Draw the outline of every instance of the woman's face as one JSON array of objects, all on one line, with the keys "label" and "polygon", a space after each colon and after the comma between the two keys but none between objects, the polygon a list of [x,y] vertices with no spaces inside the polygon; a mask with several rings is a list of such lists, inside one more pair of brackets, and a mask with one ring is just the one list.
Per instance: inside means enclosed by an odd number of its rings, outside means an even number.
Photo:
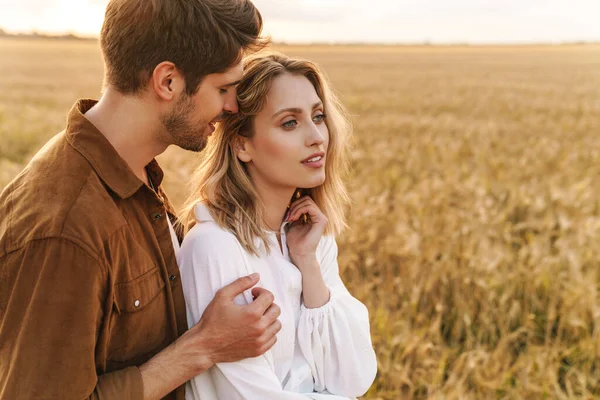
[{"label": "woman's face", "polygon": [[253,138],[246,139],[243,148],[238,153],[238,158],[246,164],[250,175],[255,184],[273,190],[294,190],[298,188],[311,188],[321,185],[325,180],[325,168],[326,156],[329,140],[329,133],[326,125],[323,105],[313,86],[306,77],[286,73],[274,79],[262,111],[255,116]]}]

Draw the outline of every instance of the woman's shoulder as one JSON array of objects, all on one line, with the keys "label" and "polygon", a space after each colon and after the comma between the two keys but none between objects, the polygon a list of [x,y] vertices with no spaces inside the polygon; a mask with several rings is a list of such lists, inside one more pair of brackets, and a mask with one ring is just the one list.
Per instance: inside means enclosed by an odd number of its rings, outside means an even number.
[{"label": "woman's shoulder", "polygon": [[204,251],[208,253],[231,251],[240,247],[239,242],[234,234],[220,226],[213,218],[206,204],[202,203],[198,203],[194,208],[196,223],[185,236],[182,244],[181,251],[185,251],[185,249],[193,248],[197,251]]},{"label": "woman's shoulder", "polygon": [[[203,296],[207,295],[212,298],[217,290],[229,284],[238,278],[252,274],[243,250],[236,238],[232,233],[221,227],[211,217],[206,206],[201,204],[195,207],[196,223],[185,236],[177,257],[178,264],[181,272],[185,296],[198,296],[199,292],[204,292]],[[244,304],[247,300],[240,299],[238,304]]]}]

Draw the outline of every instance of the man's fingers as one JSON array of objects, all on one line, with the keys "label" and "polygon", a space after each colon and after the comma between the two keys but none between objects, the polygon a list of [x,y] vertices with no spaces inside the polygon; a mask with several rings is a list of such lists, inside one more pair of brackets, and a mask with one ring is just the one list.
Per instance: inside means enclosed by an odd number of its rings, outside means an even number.
[{"label": "man's fingers", "polygon": [[264,344],[259,350],[259,355],[261,355],[263,354],[273,347],[277,341],[277,336],[274,336]]},{"label": "man's fingers", "polygon": [[280,321],[276,320],[266,328],[264,332],[261,336],[259,340],[261,342],[265,343],[269,342],[272,338],[276,337],[276,334],[282,329],[282,325]]},{"label": "man's fingers", "polygon": [[275,320],[267,329],[266,333],[267,337],[273,336],[275,335],[281,330],[282,326],[281,322],[279,320]]},{"label": "man's fingers", "polygon": [[262,292],[263,293],[271,293],[270,291],[264,288],[260,287],[254,287],[251,292],[254,300],[260,296]]},{"label": "man's fingers", "polygon": [[269,291],[261,288],[261,290],[253,290],[253,295],[256,293],[254,301],[249,305],[247,307],[258,314],[258,315],[263,316],[266,311],[274,302],[274,298],[273,294]]},{"label": "man's fingers", "polygon": [[237,296],[247,290],[251,288],[257,284],[260,278],[259,274],[255,273],[248,276],[240,278],[228,285],[219,290],[219,295],[225,298],[233,300]]},{"label": "man's fingers", "polygon": [[267,320],[270,324],[271,323],[277,320],[281,313],[281,309],[280,308],[277,304],[273,303],[267,310],[264,314],[264,316]]}]

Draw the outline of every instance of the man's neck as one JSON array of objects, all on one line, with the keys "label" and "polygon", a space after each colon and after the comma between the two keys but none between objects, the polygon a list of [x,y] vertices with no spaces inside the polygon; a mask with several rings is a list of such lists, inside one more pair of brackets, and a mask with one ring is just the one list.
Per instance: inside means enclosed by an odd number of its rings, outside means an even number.
[{"label": "man's neck", "polygon": [[144,167],[167,148],[168,144],[161,142],[157,136],[161,125],[157,114],[149,111],[150,107],[139,98],[131,96],[125,96],[109,88],[96,105],[86,112],[85,116],[107,139],[139,179],[144,182],[148,182]]}]

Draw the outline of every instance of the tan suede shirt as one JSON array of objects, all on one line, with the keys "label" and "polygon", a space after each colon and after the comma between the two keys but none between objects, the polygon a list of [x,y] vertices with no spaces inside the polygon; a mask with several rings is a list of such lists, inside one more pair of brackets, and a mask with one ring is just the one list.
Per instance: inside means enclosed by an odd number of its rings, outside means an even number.
[{"label": "tan suede shirt", "polygon": [[[82,99],[71,109],[66,129],[48,142],[23,171],[0,195],[0,399],[143,399],[143,390],[139,366],[181,335],[187,327],[185,305],[178,267],[166,218],[175,218],[171,205],[160,187],[163,174],[155,160],[146,167],[158,194],[138,179],[108,141],[83,115],[96,102]],[[184,399],[183,386],[166,398]]]}]

